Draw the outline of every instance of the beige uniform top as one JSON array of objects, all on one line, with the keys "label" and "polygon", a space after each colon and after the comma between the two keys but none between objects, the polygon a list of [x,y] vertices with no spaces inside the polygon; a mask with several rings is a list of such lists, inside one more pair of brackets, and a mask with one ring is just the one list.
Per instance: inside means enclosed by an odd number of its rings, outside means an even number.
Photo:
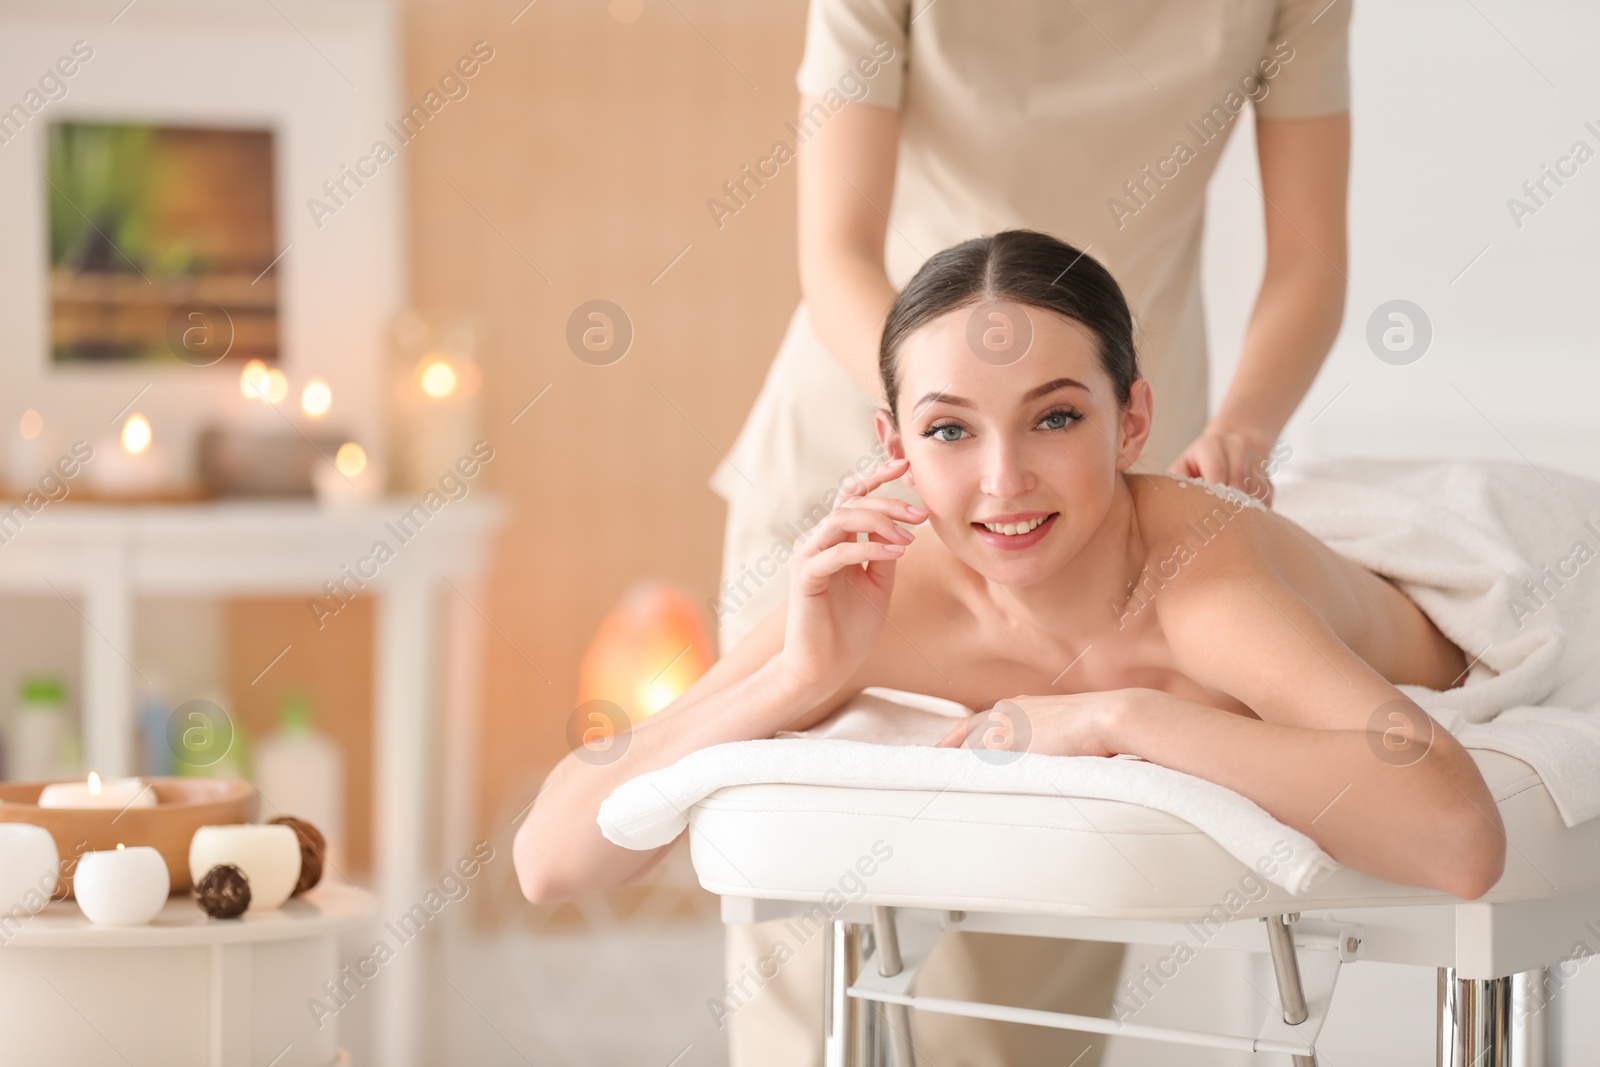
[{"label": "beige uniform top", "polygon": [[[790,147],[821,128],[848,99],[899,110],[901,133],[885,258],[889,280],[901,288],[929,255],[972,237],[1011,228],[1039,229],[1086,249],[1112,271],[1133,306],[1141,367],[1154,393],[1155,427],[1138,469],[1163,470],[1203,429],[1208,416],[1208,374],[1199,268],[1207,182],[1248,100],[1264,118],[1309,117],[1348,110],[1347,0],[915,0],[812,0],[798,87],[829,104],[789,130]],[[814,336],[802,302],[739,438],[710,483],[732,505],[768,513],[773,534],[821,502],[821,495],[875,452],[871,398]]]}]

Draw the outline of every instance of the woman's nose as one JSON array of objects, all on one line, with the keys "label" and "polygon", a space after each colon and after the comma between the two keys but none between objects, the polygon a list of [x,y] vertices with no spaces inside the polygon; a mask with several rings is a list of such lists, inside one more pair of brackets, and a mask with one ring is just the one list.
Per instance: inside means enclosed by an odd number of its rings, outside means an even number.
[{"label": "woman's nose", "polygon": [[1008,442],[996,439],[992,436],[985,452],[983,475],[980,481],[980,489],[987,495],[1000,499],[1013,499],[1023,496],[1031,488],[1033,479],[1026,466],[1019,449]]}]

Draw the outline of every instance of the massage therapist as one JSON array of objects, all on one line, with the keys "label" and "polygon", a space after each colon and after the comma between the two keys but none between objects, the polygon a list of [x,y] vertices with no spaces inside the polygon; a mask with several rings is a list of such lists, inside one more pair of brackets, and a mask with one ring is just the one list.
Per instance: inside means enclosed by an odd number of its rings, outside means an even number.
[{"label": "massage therapist", "polygon": [[[930,254],[974,236],[1014,228],[1042,230],[1090,252],[1113,272],[1135,311],[1141,367],[1154,393],[1154,431],[1134,471],[1164,471],[1259,489],[1273,444],[1315,377],[1339,328],[1346,291],[1346,196],[1350,140],[1347,40],[1351,0],[811,0],[799,84],[798,241],[802,298],[745,425],[710,484],[729,503],[718,624],[724,651],[781,602],[789,589],[785,545],[828,510],[840,481],[877,458],[872,414],[879,406],[878,339],[894,294]],[[1265,269],[1232,382],[1211,414],[1199,265],[1207,183],[1248,102],[1253,107],[1266,245]],[[959,986],[993,1001],[1104,1014],[1121,957],[1121,946],[993,935],[947,936],[920,979],[923,994]],[[732,1067],[809,1067],[820,1062],[820,946],[808,943],[730,1022]],[[1068,1032],[913,1013],[917,1043],[936,1050],[940,1065],[1072,1062],[1086,1038]],[[773,950],[776,924],[729,928],[729,979]],[[880,491],[917,500],[896,482]]]}]

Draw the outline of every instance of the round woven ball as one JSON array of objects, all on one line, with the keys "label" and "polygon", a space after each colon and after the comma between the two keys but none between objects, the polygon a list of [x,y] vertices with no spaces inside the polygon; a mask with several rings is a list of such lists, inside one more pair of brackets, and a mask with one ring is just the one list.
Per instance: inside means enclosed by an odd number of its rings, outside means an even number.
[{"label": "round woven ball", "polygon": [[307,821],[293,816],[281,816],[270,820],[270,823],[288,825],[296,831],[299,839],[301,855],[300,875],[292,895],[300,895],[318,884],[323,875],[326,844],[324,836],[314,825]]},{"label": "round woven ball", "polygon": [[251,893],[247,876],[236,865],[222,864],[211,868],[195,887],[195,893],[201,908],[213,918],[230,919],[240,916],[249,906]]}]

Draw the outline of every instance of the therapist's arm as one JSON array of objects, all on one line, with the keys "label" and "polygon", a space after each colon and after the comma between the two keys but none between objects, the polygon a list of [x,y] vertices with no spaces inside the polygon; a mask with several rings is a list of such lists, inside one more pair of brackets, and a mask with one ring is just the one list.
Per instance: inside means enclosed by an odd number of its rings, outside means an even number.
[{"label": "therapist's arm", "polygon": [[[827,349],[880,405],[883,401],[877,366],[878,345],[884,321],[896,294],[884,268],[884,247],[897,158],[900,114],[891,108],[848,102],[797,149],[797,203],[800,282],[815,334]],[[801,96],[801,119],[815,107],[829,113],[818,97]]]},{"label": "therapist's arm", "polygon": [[1266,238],[1266,266],[1233,380],[1205,431],[1170,468],[1173,472],[1224,482],[1271,498],[1271,487],[1261,470],[1280,433],[1316,377],[1340,328],[1347,287],[1347,195],[1350,149],[1350,116],[1342,114],[1300,119],[1257,119],[1256,130]]}]

